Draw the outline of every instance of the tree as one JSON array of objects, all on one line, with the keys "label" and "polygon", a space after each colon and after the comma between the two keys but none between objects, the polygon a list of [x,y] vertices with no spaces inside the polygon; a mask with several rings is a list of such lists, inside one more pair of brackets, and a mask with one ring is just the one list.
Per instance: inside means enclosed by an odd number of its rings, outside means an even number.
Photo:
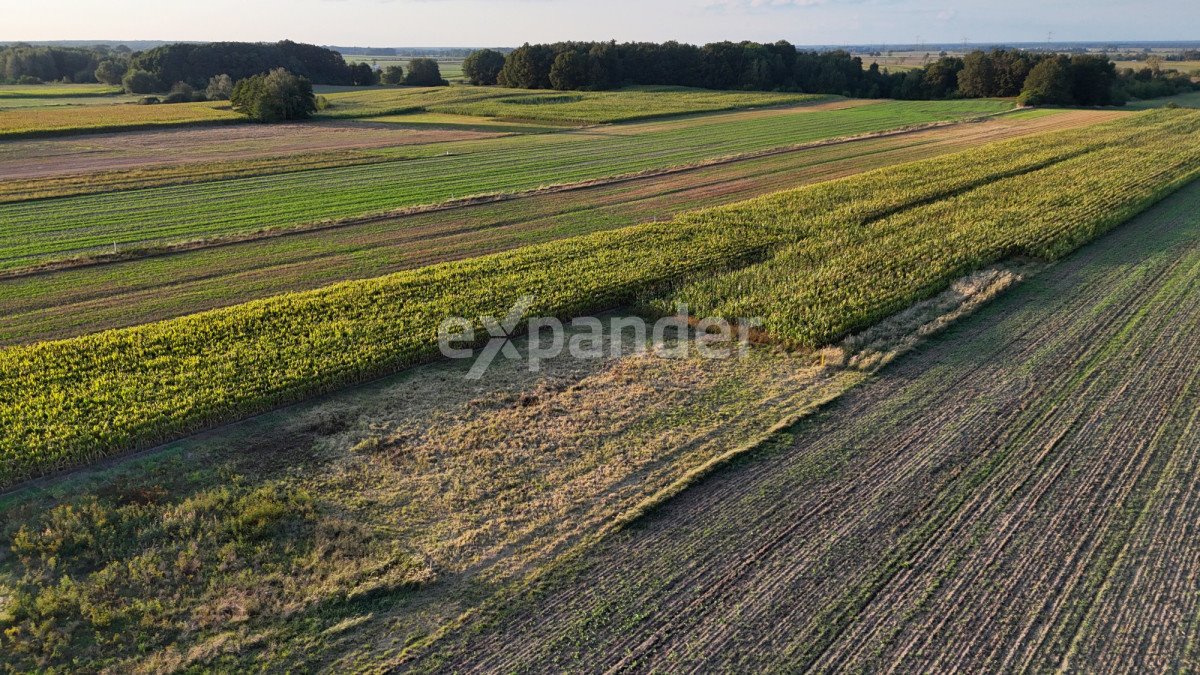
[{"label": "tree", "polygon": [[558,90],[573,90],[583,88],[587,83],[588,59],[584,54],[574,50],[569,50],[561,53],[554,59],[549,75],[551,86]]},{"label": "tree", "polygon": [[450,83],[441,77],[439,64],[432,58],[416,58],[410,61],[407,75],[404,83],[411,86],[446,86]]},{"label": "tree", "polygon": [[351,84],[355,86],[370,86],[377,83],[377,78],[376,73],[372,66],[366,63],[354,63],[350,68]]},{"label": "tree", "polygon": [[149,72],[142,70],[130,70],[124,77],[122,81],[123,87],[127,93],[136,94],[147,94],[153,92],[158,86],[156,79]]},{"label": "tree", "polygon": [[94,72],[94,77],[98,82],[106,84],[121,84],[127,68],[124,62],[113,59],[107,59],[101,61]]},{"label": "tree", "polygon": [[1107,57],[1095,55],[1076,55],[1071,57],[1070,66],[1071,94],[1076,104],[1100,106],[1113,104],[1113,94],[1117,79],[1115,66]]},{"label": "tree", "polygon": [[284,69],[278,68],[269,72],[241,80],[234,86],[230,100],[234,109],[254,120],[264,122],[275,122],[287,120],[303,119],[309,117],[317,108],[311,82],[305,78],[298,77]]},{"label": "tree", "polygon": [[963,68],[958,74],[957,78],[959,93],[964,97],[972,98],[979,97],[988,97],[996,95],[996,68],[992,57],[982,51],[976,50],[963,57]]},{"label": "tree", "polygon": [[550,87],[549,72],[555,58],[554,52],[547,45],[532,45],[526,43],[509,54],[498,77],[498,83],[508,87],[532,89],[544,89]]},{"label": "tree", "polygon": [[1074,102],[1071,90],[1071,83],[1069,61],[1066,56],[1054,56],[1045,59],[1033,67],[1025,81],[1024,87],[1017,101],[1023,105],[1070,104]]},{"label": "tree", "polygon": [[503,68],[505,63],[505,56],[496,50],[484,49],[473,52],[465,59],[462,66],[463,72],[471,84],[478,85],[493,85],[497,83],[500,72]]},{"label": "tree", "polygon": [[388,65],[383,71],[380,76],[381,83],[387,85],[399,85],[404,84],[404,68],[398,65]]},{"label": "tree", "polygon": [[206,97],[210,100],[229,100],[231,96],[233,88],[232,78],[226,74],[222,74],[210,78],[208,86],[206,90]]}]

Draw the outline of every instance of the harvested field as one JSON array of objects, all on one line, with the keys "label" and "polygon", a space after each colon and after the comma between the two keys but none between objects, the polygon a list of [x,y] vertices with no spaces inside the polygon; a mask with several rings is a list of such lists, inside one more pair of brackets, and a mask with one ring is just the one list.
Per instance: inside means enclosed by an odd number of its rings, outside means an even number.
[{"label": "harvested field", "polygon": [[194,164],[272,158],[313,153],[411,145],[484,138],[498,134],[474,130],[404,129],[388,125],[338,122],[290,123],[267,125],[241,125],[225,127],[142,131],[47,139],[9,141],[0,145],[0,194],[16,196],[21,192],[9,182],[76,176],[81,182],[103,181],[103,172]]},{"label": "harvested field", "polygon": [[399,664],[410,670],[728,670],[1003,671],[1164,672],[1197,670],[1200,560],[1193,544],[1200,499],[1195,473],[1200,466],[1200,184],[1194,184],[1030,282],[730,468],[711,476],[648,517],[543,575],[526,590],[502,594],[489,609]]},{"label": "harvested field", "polygon": [[27,267],[54,260],[92,255],[115,248],[136,249],[157,244],[254,233],[340,219],[382,214],[402,208],[488,193],[504,193],[691,164],[744,153],[760,152],[826,139],[872,133],[909,126],[969,118],[1006,109],[1010,104],[984,100],[933,102],[883,102],[838,110],[739,112],[658,123],[638,134],[636,125],[398,148],[392,155],[400,161],[38,201],[0,205],[0,270]]},{"label": "harvested field", "polygon": [[1007,116],[989,121],[809,149],[698,170],[564,193],[536,195],[510,201],[281,237],[148,259],[0,280],[0,313],[9,318],[0,328],[0,344],[48,339],[152,321],[293,290],[313,288],[346,279],[371,277],[403,269],[672,216],[683,210],[713,206],[817,181],[833,179],[876,168],[935,156],[1003,139],[1088,125],[1112,118],[1123,113],[1069,111],[1031,118]]}]

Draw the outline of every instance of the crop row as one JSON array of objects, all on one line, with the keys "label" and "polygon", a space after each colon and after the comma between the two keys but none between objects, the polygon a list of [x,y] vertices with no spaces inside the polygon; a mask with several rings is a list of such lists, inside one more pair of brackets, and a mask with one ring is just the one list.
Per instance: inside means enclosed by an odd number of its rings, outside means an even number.
[{"label": "crop row", "polygon": [[[779,249],[760,264],[700,280],[679,289],[673,300],[686,302],[698,314],[762,318],[764,329],[779,340],[812,348],[878,321],[970,270],[1016,254],[1054,260],[1123,221],[1197,175],[1200,151],[1194,139],[1200,128],[1200,113],[1133,129],[1121,123],[1125,136],[1106,146],[1037,173],[1037,181],[1016,175],[918,209],[903,212],[852,228],[821,227],[819,237],[807,232],[800,242]],[[799,215],[793,196],[785,194],[697,216],[713,226],[735,229],[760,226],[785,214],[790,218]],[[819,211],[799,216],[811,223],[822,222]]]},{"label": "crop row", "polygon": [[598,179],[619,174],[653,170],[836,137],[865,134],[904,126],[979,115],[980,102],[964,107],[955,102],[889,102],[836,110],[747,113],[617,128],[607,132],[594,130],[398,148],[393,156],[402,161],[76,197],[0,205],[0,269],[22,267],[45,260],[80,255],[92,251],[290,227],[326,220],[342,219],[479,194],[525,190],[551,184]]},{"label": "crop row", "polygon": [[552,92],[504,88],[466,87],[405,88],[377,88],[327,94],[331,107],[320,114],[326,118],[361,118],[424,111],[530,120],[567,124],[607,123],[682,114],[803,103],[831,98],[823,95],[758,92],[718,91],[677,87],[632,87],[614,91],[592,92]]},{"label": "crop row", "polygon": [[906,135],[868,139],[726,163],[707,168],[560,193],[544,193],[471,207],[369,222],[186,252],[0,280],[0,313],[9,319],[0,326],[0,344],[26,343],[145,323],[288,292],[311,289],[349,279],[374,277],[440,262],[483,255],[537,243],[673,217],[682,211],[718,206],[800,186],[960,151],[995,141],[1096,123],[1096,113],[1058,113],[1016,123],[1007,118],[982,124],[958,125]]},{"label": "crop row", "polygon": [[[502,316],[521,295],[535,295],[534,314],[570,317],[627,304],[682,278],[771,260],[752,269],[792,272],[809,265],[824,270],[819,280],[847,289],[852,303],[835,293],[817,296],[830,307],[806,307],[812,328],[780,322],[769,325],[775,331],[790,327],[802,335],[828,335],[909,299],[932,293],[960,270],[1021,251],[1056,255],[1126,217],[1200,172],[1200,113],[1159,110],[1088,129],[1019,140],[813,186],[660,223],[652,223],[263,300],[153,324],[0,351],[0,484],[164,440],[192,430],[412,365],[436,356],[436,328],[445,317]],[[771,252],[807,241],[838,243],[811,251],[843,254],[845,269]],[[989,208],[958,211],[977,192],[999,199]],[[944,210],[959,212],[957,219],[937,218],[932,228],[920,224]],[[793,298],[776,298],[775,307],[795,307]],[[735,222],[730,214],[755,214],[751,221]],[[914,249],[911,255],[898,250],[898,241]],[[863,255],[849,255],[843,247],[862,249]],[[1004,199],[989,185],[1004,185]],[[870,237],[846,236],[853,232],[872,232]]]}]

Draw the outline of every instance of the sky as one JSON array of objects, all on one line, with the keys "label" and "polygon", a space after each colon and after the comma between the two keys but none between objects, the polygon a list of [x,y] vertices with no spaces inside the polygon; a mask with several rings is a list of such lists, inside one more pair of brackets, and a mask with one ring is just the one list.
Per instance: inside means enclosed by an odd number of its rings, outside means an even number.
[{"label": "sky", "polygon": [[799,45],[1032,42],[1045,41],[1051,33],[1056,41],[1200,40],[1200,3],[1196,0],[1156,0],[1153,5],[1121,0],[970,0],[962,3],[939,0],[38,0],[0,0],[0,41],[35,40],[226,40],[271,41],[282,39],[341,46],[418,47],[516,46],[522,43],[567,40],[675,40],[696,43],[724,40],[789,41]]}]

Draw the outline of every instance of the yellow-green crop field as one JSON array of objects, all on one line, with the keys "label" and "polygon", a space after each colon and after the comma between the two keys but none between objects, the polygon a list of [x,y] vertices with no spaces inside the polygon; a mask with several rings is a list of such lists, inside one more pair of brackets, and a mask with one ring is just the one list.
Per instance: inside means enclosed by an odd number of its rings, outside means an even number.
[{"label": "yellow-green crop field", "polygon": [[519,296],[535,295],[534,313],[568,318],[610,307],[680,298],[730,319],[762,313],[769,334],[798,346],[817,346],[940,290],[965,271],[1018,255],[1059,258],[1200,175],[1200,111],[1164,110],[1137,114],[1092,128],[1009,142],[821,184],[657,223],[651,223],[284,296],[153,324],[0,351],[0,484],[172,439],[181,434],[420,363],[436,356],[436,328],[445,317],[502,316]]}]

